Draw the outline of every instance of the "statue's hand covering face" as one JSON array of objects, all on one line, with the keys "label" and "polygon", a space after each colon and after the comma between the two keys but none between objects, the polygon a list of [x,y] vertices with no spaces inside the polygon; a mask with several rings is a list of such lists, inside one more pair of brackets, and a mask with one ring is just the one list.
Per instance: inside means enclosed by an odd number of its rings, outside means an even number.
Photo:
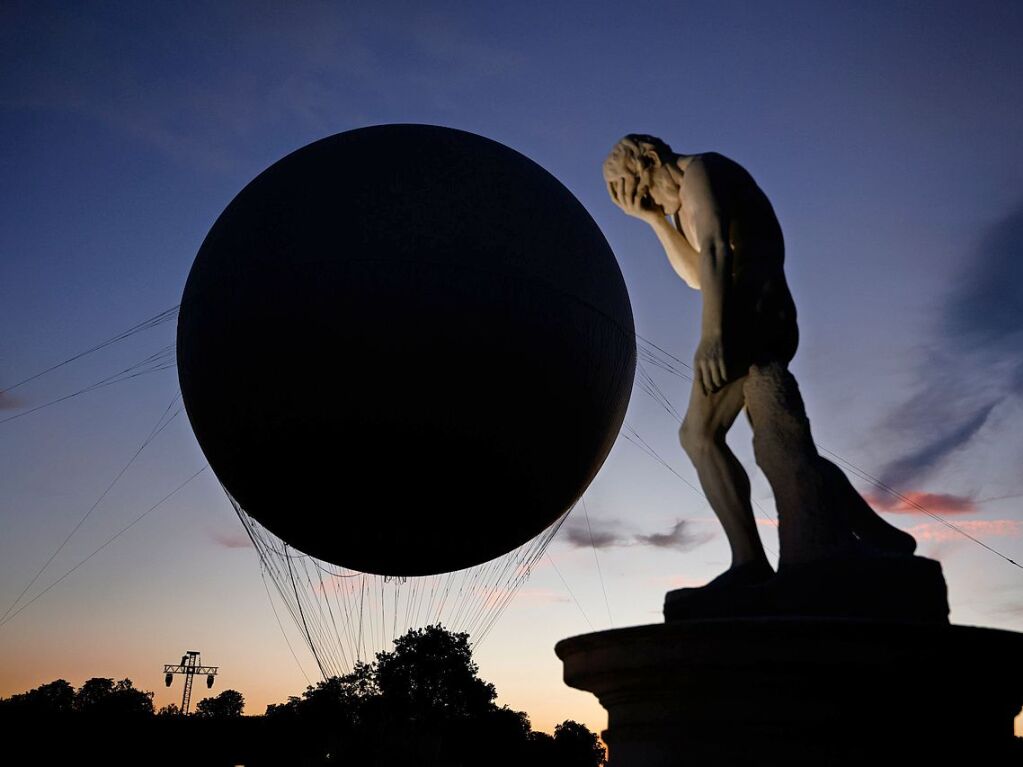
[{"label": "statue's hand covering face", "polygon": [[624,179],[629,179],[629,186],[635,189],[635,197],[640,206],[648,210],[658,210],[663,214],[673,214],[677,208],[678,187],[665,165],[672,155],[670,147],[658,138],[639,134],[629,134],[615,145],[603,164],[604,179],[610,186]]},{"label": "statue's hand covering face", "polygon": [[627,136],[616,143],[603,163],[603,174],[605,181],[612,182],[628,177],[639,179],[643,173],[642,150],[638,143],[634,141],[631,137]]}]

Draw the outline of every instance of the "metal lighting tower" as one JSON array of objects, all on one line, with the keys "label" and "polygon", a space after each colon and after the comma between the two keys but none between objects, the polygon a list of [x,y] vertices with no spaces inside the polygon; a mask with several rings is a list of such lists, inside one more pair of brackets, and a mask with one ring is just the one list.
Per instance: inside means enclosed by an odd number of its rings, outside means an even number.
[{"label": "metal lighting tower", "polygon": [[180,713],[186,715],[189,709],[193,681],[195,674],[207,674],[207,688],[211,688],[215,677],[218,672],[218,667],[210,666],[202,666],[199,651],[189,651],[183,656],[179,665],[165,664],[164,669],[166,686],[170,688],[174,674],[183,674],[185,678],[184,688]]}]

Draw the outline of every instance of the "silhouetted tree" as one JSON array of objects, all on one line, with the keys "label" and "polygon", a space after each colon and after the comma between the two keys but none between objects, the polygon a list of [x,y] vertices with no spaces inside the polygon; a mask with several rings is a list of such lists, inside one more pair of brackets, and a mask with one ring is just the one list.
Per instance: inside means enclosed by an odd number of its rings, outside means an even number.
[{"label": "silhouetted tree", "polygon": [[74,707],[76,711],[85,712],[98,710],[108,699],[113,692],[114,680],[110,678],[91,678],[84,683],[75,694]]},{"label": "silhouetted tree", "polygon": [[115,683],[113,679],[105,678],[93,678],[88,680],[79,688],[74,698],[74,711],[96,716],[113,717],[153,715],[154,711],[152,692],[145,692],[134,688],[130,679],[124,679]]},{"label": "silhouetted tree", "polygon": [[497,705],[495,686],[479,677],[467,634],[450,632],[438,625],[410,631],[395,640],[393,651],[378,653],[373,664],[360,663],[351,674],[325,680],[282,704],[268,706],[267,719],[289,727],[304,728],[303,744],[310,748],[304,759],[311,764],[332,764],[340,753],[351,764],[395,765],[424,764],[553,767],[600,767],[605,756],[596,736],[579,723],[567,721],[558,727],[555,736],[533,732],[527,714]]},{"label": "silhouetted tree", "polygon": [[393,713],[413,719],[429,720],[467,718],[493,712],[496,693],[494,686],[478,677],[478,667],[473,659],[467,633],[452,633],[439,626],[429,626],[423,629],[413,629],[394,641],[395,651],[377,653],[375,667],[375,681],[384,705]]},{"label": "silhouetted tree", "polygon": [[417,743],[417,748],[394,749],[382,758],[386,764],[439,763],[463,765],[487,764],[493,767],[528,764],[534,767],[597,767],[604,763],[605,753],[596,735],[579,723],[567,721],[557,727],[554,737],[533,733],[527,714],[497,705],[494,685],[480,678],[467,633],[450,633],[441,626],[430,626],[423,629],[410,631],[395,641],[393,651],[378,653],[373,669],[378,695],[376,701],[389,734],[405,733],[405,743]]},{"label": "silhouetted tree", "polygon": [[180,707],[174,703],[170,703],[160,708],[156,713],[157,716],[177,716],[181,714]]},{"label": "silhouetted tree", "polygon": [[605,764],[606,758],[606,750],[600,743],[598,737],[584,725],[571,720],[565,720],[562,724],[556,725],[553,739],[555,759],[559,767],[592,767]]},{"label": "silhouetted tree", "polygon": [[277,719],[299,718],[334,725],[355,724],[363,715],[367,702],[380,696],[375,679],[375,670],[372,665],[361,662],[357,662],[352,672],[346,675],[331,677],[307,688],[300,697],[291,696],[286,703],[267,705],[266,716]]},{"label": "silhouetted tree", "polygon": [[530,760],[530,764],[539,767],[554,767],[556,764],[556,753],[553,736],[547,733],[540,731],[530,731],[528,736]]},{"label": "silhouetted tree", "polygon": [[0,711],[25,715],[42,716],[70,713],[73,709],[75,697],[74,687],[65,680],[60,679],[40,686],[24,693],[17,694],[5,699],[0,699]]},{"label": "silhouetted tree", "polygon": [[241,717],[244,707],[244,696],[239,692],[228,688],[216,696],[203,699],[196,706],[196,715],[211,718]]}]

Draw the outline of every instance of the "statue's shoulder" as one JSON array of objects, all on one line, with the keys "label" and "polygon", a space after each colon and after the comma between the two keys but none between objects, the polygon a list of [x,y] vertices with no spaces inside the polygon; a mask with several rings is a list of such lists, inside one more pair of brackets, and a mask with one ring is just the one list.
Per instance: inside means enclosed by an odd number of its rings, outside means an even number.
[{"label": "statue's shoulder", "polygon": [[744,169],[739,164],[722,154],[715,152],[705,152],[698,154],[691,155],[683,169],[684,184],[691,193],[697,193],[702,190],[706,193],[712,192],[718,196],[725,194],[727,190],[734,186],[738,179],[747,175]]},{"label": "statue's shoulder", "polygon": [[718,194],[752,193],[762,195],[762,191],[750,172],[741,164],[733,159],[717,152],[706,152],[698,155],[694,155],[689,167],[696,176],[715,189]]},{"label": "statue's shoulder", "polygon": [[747,173],[742,165],[731,158],[718,152],[704,152],[693,156],[690,167],[696,165],[706,172],[736,172]]},{"label": "statue's shoulder", "polygon": [[683,173],[713,177],[727,176],[747,173],[740,164],[728,157],[718,152],[705,152],[691,155],[683,168]]}]

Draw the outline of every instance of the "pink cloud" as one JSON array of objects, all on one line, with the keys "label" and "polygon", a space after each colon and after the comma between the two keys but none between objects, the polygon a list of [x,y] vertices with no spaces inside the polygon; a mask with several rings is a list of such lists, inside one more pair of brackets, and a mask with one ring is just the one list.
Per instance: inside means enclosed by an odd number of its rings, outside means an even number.
[{"label": "pink cloud", "polygon": [[[313,593],[326,594],[330,591],[345,596],[357,595],[364,590],[366,579],[372,580],[378,576],[354,571],[349,571],[333,573],[326,573],[321,570],[317,575],[318,581],[309,585]],[[403,584],[408,579],[400,579]]]},{"label": "pink cloud", "polygon": [[[997,520],[964,520],[955,522],[955,527],[976,538],[1017,537],[1023,532],[1023,521],[1004,519]],[[907,531],[919,541],[940,542],[964,540],[963,536],[955,529],[939,522],[927,522],[911,526]]]},{"label": "pink cloud", "polygon": [[569,596],[565,593],[559,592],[555,590],[543,588],[520,588],[515,596],[516,601],[528,604],[567,603],[571,601]]},{"label": "pink cloud", "polygon": [[677,576],[666,579],[657,579],[659,585],[662,584],[670,589],[691,588],[703,586],[709,581],[706,578],[702,579],[685,576]]},{"label": "pink cloud", "polygon": [[921,556],[939,561],[944,563],[950,558],[952,554],[961,549],[963,543],[969,542],[966,538],[957,535],[957,540],[946,539],[942,540],[931,540],[925,543],[918,549],[917,554]]},{"label": "pink cloud", "polygon": [[975,501],[967,496],[909,491],[898,497],[889,494],[872,496],[867,499],[872,506],[893,513],[925,513],[924,511],[936,514],[963,513],[975,512],[977,508]]}]

